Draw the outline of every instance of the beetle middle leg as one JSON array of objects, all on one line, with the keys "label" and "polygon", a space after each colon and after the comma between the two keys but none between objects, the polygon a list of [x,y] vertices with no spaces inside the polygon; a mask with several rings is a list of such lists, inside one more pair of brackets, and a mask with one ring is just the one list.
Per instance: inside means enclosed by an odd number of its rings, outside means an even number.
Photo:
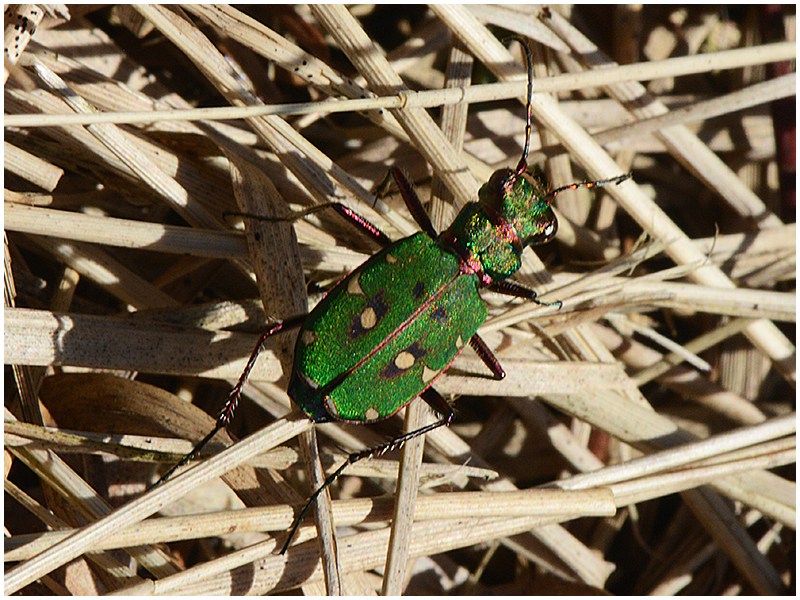
[{"label": "beetle middle leg", "polygon": [[475,334],[470,338],[469,343],[470,345],[479,357],[489,369],[497,380],[504,379],[506,374],[495,355],[478,334]]},{"label": "beetle middle leg", "polygon": [[[387,235],[361,215],[344,204],[337,202],[330,202],[311,207],[284,217],[270,217],[238,212],[228,212],[227,215],[238,216],[273,222],[280,221],[292,222],[314,213],[330,208],[347,220],[366,235],[384,247],[389,245],[393,242]],[[394,178],[403,199],[412,216],[422,230],[432,238],[436,238],[437,234],[426,212],[409,181],[398,167],[391,167],[384,181],[379,184],[378,198],[385,194],[386,183],[390,175]]]},{"label": "beetle middle leg", "polygon": [[236,216],[271,222],[293,222],[320,211],[328,209],[334,210],[338,214],[347,220],[366,235],[384,247],[389,245],[393,242],[387,235],[365,218],[358,213],[347,206],[339,202],[329,202],[322,204],[316,205],[301,211],[293,213],[284,217],[271,217],[249,213],[239,212],[226,212],[225,215]]}]

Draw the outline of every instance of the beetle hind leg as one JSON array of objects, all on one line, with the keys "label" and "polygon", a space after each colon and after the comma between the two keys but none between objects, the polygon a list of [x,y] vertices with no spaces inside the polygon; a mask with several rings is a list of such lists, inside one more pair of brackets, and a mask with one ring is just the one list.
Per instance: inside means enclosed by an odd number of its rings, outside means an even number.
[{"label": "beetle hind leg", "polygon": [[440,427],[449,425],[455,417],[455,413],[445,399],[434,388],[428,388],[420,394],[420,397],[440,415],[441,419],[433,423],[397,437],[377,446],[357,452],[351,453],[342,465],[336,469],[312,495],[293,523],[286,540],[279,554],[285,554],[303,519],[319,496],[323,491],[338,479],[347,467],[363,459],[380,456],[389,451],[397,449],[411,439],[424,435],[431,431]]},{"label": "beetle hind leg", "polygon": [[214,428],[178,463],[156,482],[155,487],[166,481],[180,468],[198,456],[202,450],[220,430],[227,426],[232,418],[242,393],[243,388],[267,339],[282,331],[302,325],[307,315],[303,314],[285,320],[271,326],[262,333],[238,381],[231,391],[224,405],[219,414]]}]

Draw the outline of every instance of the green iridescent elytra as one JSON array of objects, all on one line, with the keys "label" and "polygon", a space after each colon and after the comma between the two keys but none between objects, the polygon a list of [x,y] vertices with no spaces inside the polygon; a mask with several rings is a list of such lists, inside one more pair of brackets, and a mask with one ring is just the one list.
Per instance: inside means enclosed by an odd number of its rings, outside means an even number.
[{"label": "green iridescent elytra", "polygon": [[503,279],[520,269],[523,246],[547,242],[556,234],[556,218],[538,182],[506,169],[498,170],[479,192],[479,201],[466,204],[449,229],[435,239],[422,232],[399,241],[379,252],[340,282],[305,319],[297,341],[293,373],[287,392],[313,421],[320,422],[335,420],[370,422],[389,417],[421,393],[445,370],[487,317],[486,307],[477,289]]}]

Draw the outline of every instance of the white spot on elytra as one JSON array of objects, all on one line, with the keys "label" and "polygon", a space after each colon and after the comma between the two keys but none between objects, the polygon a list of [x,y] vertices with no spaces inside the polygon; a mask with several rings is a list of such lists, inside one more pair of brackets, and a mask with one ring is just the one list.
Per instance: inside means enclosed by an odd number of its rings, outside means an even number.
[{"label": "white spot on elytra", "polygon": [[426,366],[424,366],[422,374],[422,378],[423,382],[427,383],[433,380],[436,376],[438,372],[432,369],[430,369]]},{"label": "white spot on elytra", "polygon": [[364,292],[360,285],[359,280],[360,274],[357,274],[352,277],[348,283],[347,289],[350,294],[355,295],[364,295]]},{"label": "white spot on elytra", "polygon": [[405,370],[409,368],[414,365],[415,359],[413,355],[409,352],[403,351],[397,355],[394,361],[396,367],[401,370]]},{"label": "white spot on elytra", "polygon": [[377,322],[377,317],[373,307],[369,307],[363,311],[360,317],[361,324],[364,329],[369,329],[375,326]]},{"label": "white spot on elytra", "polygon": [[386,262],[389,264],[395,264],[398,260],[395,256],[391,254],[387,254],[386,257]]},{"label": "white spot on elytra", "polygon": [[306,385],[312,389],[316,390],[320,387],[318,383],[309,377],[303,374],[300,375],[303,379]]},{"label": "white spot on elytra", "polygon": [[317,334],[313,331],[309,330],[305,330],[302,334],[302,342],[307,346],[309,346],[315,342],[317,338]]},{"label": "white spot on elytra", "polygon": [[373,407],[371,407],[366,410],[365,415],[366,419],[369,420],[376,420],[380,417],[379,412]]},{"label": "white spot on elytra", "polygon": [[336,419],[340,419],[340,414],[334,402],[332,402],[330,396],[325,396],[323,400],[325,407],[327,411],[332,417]]}]

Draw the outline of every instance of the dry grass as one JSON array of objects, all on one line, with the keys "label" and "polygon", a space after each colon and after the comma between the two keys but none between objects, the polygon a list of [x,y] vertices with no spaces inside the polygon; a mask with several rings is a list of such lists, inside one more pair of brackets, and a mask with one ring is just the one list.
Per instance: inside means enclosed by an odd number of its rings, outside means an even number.
[{"label": "dry grass", "polygon": [[[773,24],[760,6],[727,16],[708,9],[578,7],[569,18],[537,8],[482,6],[260,8],[250,18],[233,8],[207,6],[86,8],[72,5],[69,21],[49,13],[33,35],[16,30],[5,94],[6,374],[6,593],[266,594],[302,587],[305,593],[389,594],[784,593],[795,577],[795,352],[788,336],[796,319],[794,189],[779,188],[786,141],[780,104],[794,94],[794,14]],[[526,304],[486,292],[490,316],[480,331],[508,373],[496,382],[468,349],[435,386],[458,400],[456,423],[406,445],[401,454],[354,464],[299,533],[286,557],[277,554],[296,509],[321,477],[314,432],[328,473],[347,453],[382,442],[401,430],[399,416],[373,428],[330,424],[313,428],[284,392],[292,336],[276,337],[258,361],[231,434],[195,466],[144,494],[160,473],[212,427],[214,413],[240,373],[264,323],[305,311],[308,281],[325,289],[376,250],[338,217],[322,212],[293,224],[232,223],[225,210],[277,215],[319,202],[344,201],[396,239],[417,230],[399,199],[376,200],[371,190],[396,163],[414,180],[440,230],[496,168],[519,161],[524,128],[525,71],[516,41],[508,53],[498,27],[537,40],[532,163],[540,163],[554,185],[633,173],[624,185],[560,195],[558,242],[527,251],[518,278],[563,308]],[[417,401],[405,411],[405,427],[417,427],[434,417]],[[617,68],[574,24],[623,64]]]}]

